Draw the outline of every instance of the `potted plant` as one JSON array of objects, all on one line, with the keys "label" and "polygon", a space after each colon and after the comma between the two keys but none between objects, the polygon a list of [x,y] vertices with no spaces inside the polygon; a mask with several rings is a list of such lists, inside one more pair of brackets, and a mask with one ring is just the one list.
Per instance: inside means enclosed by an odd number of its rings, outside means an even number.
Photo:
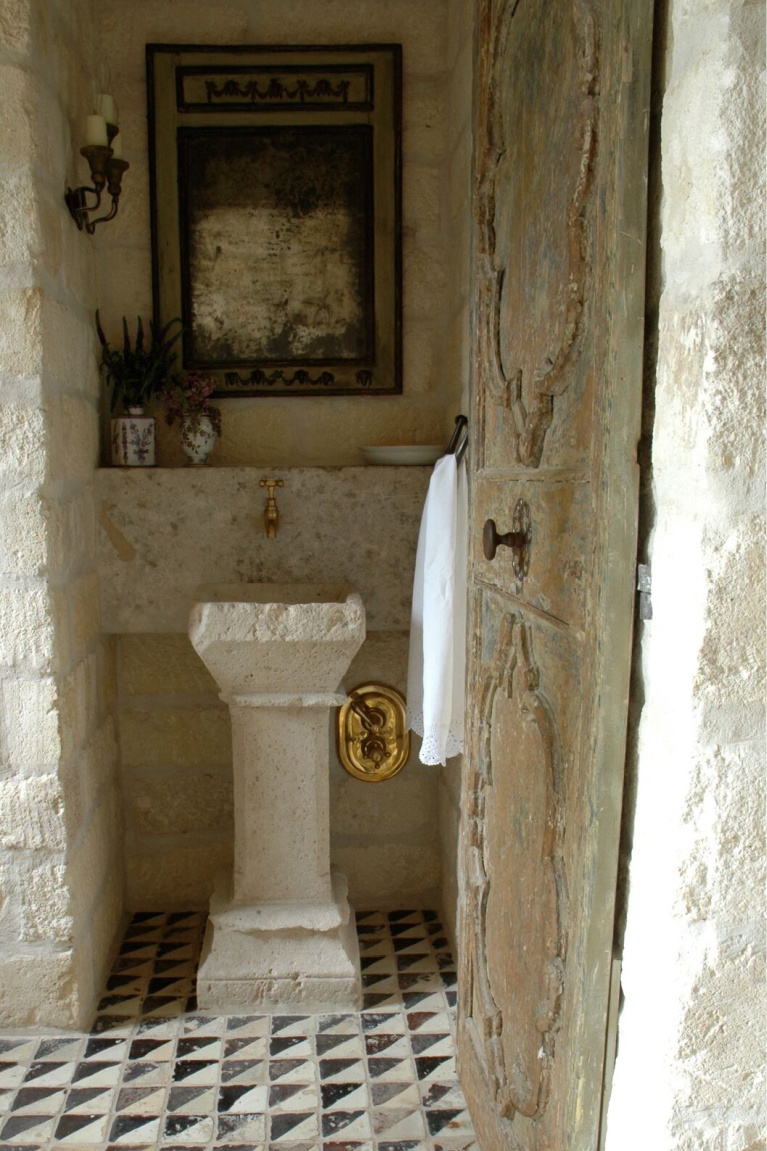
[{"label": "potted plant", "polygon": [[193,371],[182,377],[174,377],[161,394],[166,408],[165,422],[171,427],[175,422],[180,422],[182,448],[193,465],[204,464],[213,448],[217,437],[221,434],[221,410],[210,402],[210,396],[218,386],[216,380]]},{"label": "potted plant", "polygon": [[[131,343],[127,320],[123,316],[123,348],[110,348],[96,311],[96,327],[102,351],[101,368],[111,392],[110,409],[113,413],[119,404],[123,414],[111,419],[111,459],[114,466],[153,466],[155,462],[155,420],[144,415],[144,405],[169,385],[177,355],[173,348],[182,334],[181,321],[175,318],[160,329],[151,321],[147,341],[141,319],[137,320],[135,343]],[[179,325],[177,331],[171,332],[175,325]]]}]

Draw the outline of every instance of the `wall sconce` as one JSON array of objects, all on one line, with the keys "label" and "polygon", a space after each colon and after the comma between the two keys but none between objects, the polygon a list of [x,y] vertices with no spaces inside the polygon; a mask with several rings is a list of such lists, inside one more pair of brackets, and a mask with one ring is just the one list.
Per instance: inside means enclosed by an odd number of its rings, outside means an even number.
[{"label": "wall sconce", "polygon": [[[85,144],[79,152],[88,161],[94,186],[82,186],[75,189],[67,188],[65,199],[68,208],[79,229],[93,235],[97,224],[111,220],[117,213],[123,175],[130,165],[122,158],[122,142],[117,124],[117,112],[115,102],[110,95],[100,95],[97,99],[98,114],[86,116],[85,129]],[[100,206],[105,185],[113,205],[108,213],[94,219],[89,218]],[[95,195],[95,201],[89,204],[87,198],[89,193]]]}]

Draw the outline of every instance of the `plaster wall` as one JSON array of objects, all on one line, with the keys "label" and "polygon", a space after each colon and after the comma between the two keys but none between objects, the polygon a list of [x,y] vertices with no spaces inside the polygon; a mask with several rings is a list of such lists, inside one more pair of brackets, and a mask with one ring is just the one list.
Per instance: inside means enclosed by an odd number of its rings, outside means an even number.
[{"label": "plaster wall", "polygon": [[[765,486],[764,399],[765,359],[764,230],[764,4],[670,2],[660,15],[662,97],[660,144],[662,186],[654,425],[652,437],[648,557],[652,566],[653,621],[643,625],[638,680],[644,699],[630,781],[635,788],[618,1055],[607,1129],[607,1151],[755,1151],[766,1146],[764,1062],[767,1027],[765,992],[764,496]],[[637,1122],[637,1092],[641,1084],[642,1112]]]},{"label": "plaster wall", "polygon": [[4,394],[0,415],[0,949],[0,1017],[4,1025],[85,1027],[99,993],[122,917],[122,869],[115,738],[110,711],[112,686],[110,642],[101,640],[98,610],[92,477],[98,454],[98,383],[90,317],[95,301],[94,245],[78,232],[63,206],[64,175],[81,184],[83,172],[73,158],[72,139],[94,100],[93,5],[87,0],[13,0],[0,8],[0,382]]},{"label": "plaster wall", "polygon": [[[277,538],[266,540],[262,517],[264,494],[257,484],[263,472],[253,468],[148,471],[107,469],[98,472],[100,588],[103,628],[117,637],[119,743],[126,816],[126,870],[131,908],[205,907],[217,872],[230,864],[232,848],[232,763],[230,718],[214,683],[187,638],[188,616],[197,585],[243,581],[344,583],[360,591],[366,607],[367,637],[343,681],[347,689],[375,680],[406,690],[410,601],[418,526],[429,473],[427,468],[276,469],[285,486],[277,492],[281,516]],[[331,750],[330,801],[331,860],[348,877],[350,898],[357,907],[438,906],[440,871],[437,807],[439,772],[418,762],[415,744],[407,766],[393,780],[371,785],[348,776],[337,759],[334,730],[327,732]]]},{"label": "plaster wall", "polygon": [[[453,387],[455,342],[450,328],[454,309],[446,308],[455,236],[449,189],[451,163],[447,69],[448,4],[442,0],[247,0],[237,3],[206,3],[199,0],[137,0],[129,5],[113,0],[99,4],[101,47],[112,68],[112,87],[119,102],[126,157],[132,166],[125,178],[120,213],[103,238],[103,260],[100,267],[99,300],[109,333],[117,333],[122,314],[150,316],[152,303],[144,51],[146,42],[308,44],[394,41],[403,43],[404,94],[403,161],[404,395],[395,397],[261,399],[223,401],[223,434],[210,463],[219,466],[349,465],[363,463],[360,445],[443,441],[460,388]],[[176,431],[158,424],[158,462],[165,467],[184,463]]]}]

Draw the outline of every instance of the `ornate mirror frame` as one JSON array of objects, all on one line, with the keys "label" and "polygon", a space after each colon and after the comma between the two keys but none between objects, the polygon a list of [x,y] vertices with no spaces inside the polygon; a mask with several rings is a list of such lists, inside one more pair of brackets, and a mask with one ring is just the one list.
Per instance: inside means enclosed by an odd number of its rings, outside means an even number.
[{"label": "ornate mirror frame", "polygon": [[184,323],[181,366],[217,378],[222,396],[396,394],[402,391],[401,134],[401,45],[392,44],[332,46],[230,46],[149,44],[146,51],[147,68],[154,311],[159,324],[179,315]]}]

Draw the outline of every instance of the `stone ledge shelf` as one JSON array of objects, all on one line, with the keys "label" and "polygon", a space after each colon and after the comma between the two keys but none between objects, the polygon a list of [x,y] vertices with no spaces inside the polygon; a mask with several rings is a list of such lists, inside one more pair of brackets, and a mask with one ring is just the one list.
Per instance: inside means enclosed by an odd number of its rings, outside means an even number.
[{"label": "stone ledge shelf", "polygon": [[365,610],[359,593],[334,585],[240,584],[198,589],[189,620],[189,638],[229,704],[232,724],[235,828],[233,873],[220,878],[214,896],[198,976],[198,1004],[203,1009],[222,1011],[298,1008],[312,1012],[361,1006],[360,963],[345,878],[330,871],[328,711],[344,699],[336,690],[365,637]]},{"label": "stone ledge shelf", "polygon": [[[337,468],[278,468],[100,469],[96,475],[101,621],[107,634],[186,632],[192,596],[199,585],[265,582],[290,583],[316,579],[353,586],[361,593],[367,613],[367,627],[375,631],[407,631],[410,620],[410,600],[418,531],[431,467],[359,467]],[[263,518],[265,495],[258,481],[267,475],[284,480],[284,487],[278,491],[280,522],[276,539],[266,539]]]}]

